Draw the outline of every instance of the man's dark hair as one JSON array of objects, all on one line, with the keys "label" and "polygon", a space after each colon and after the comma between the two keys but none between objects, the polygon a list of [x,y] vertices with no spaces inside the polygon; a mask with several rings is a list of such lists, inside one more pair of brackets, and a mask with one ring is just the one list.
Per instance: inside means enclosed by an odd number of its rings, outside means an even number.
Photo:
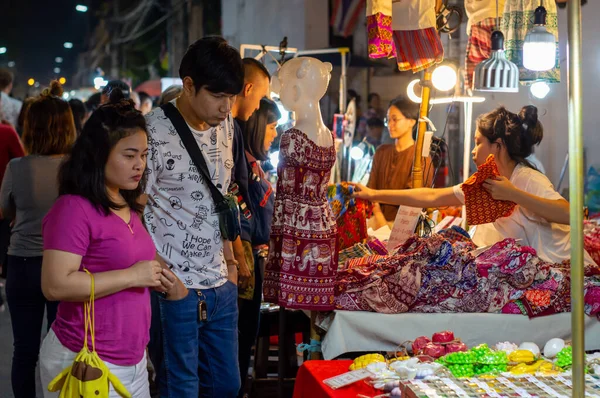
[{"label": "man's dark hair", "polygon": [[70,107],[73,114],[74,123],[78,134],[80,134],[82,130],[83,126],[83,122],[87,113],[86,108],[83,102],[78,99],[74,98],[68,101]]},{"label": "man's dark hair", "polygon": [[247,57],[242,60],[244,67],[245,74],[246,73],[251,72],[251,73],[255,72],[259,72],[270,80],[271,76],[268,70],[263,63],[253,58]]},{"label": "man's dark hair", "polygon": [[[136,110],[132,100],[123,99],[117,103],[109,103],[101,106],[93,113],[85,124],[81,134],[77,139],[70,156],[62,165],[59,171],[59,195],[68,194],[82,196],[107,215],[111,209],[117,210],[124,207],[111,200],[106,190],[105,179],[105,167],[110,153],[119,140],[132,135],[141,130],[147,133],[145,119],[140,112]],[[121,194],[129,207],[140,213],[144,207],[136,200],[144,191],[146,180],[147,180],[145,171],[138,186],[135,190],[121,190]]]},{"label": "man's dark hair", "polygon": [[374,99],[372,98],[378,97],[380,98],[379,94],[375,93],[369,93],[367,98],[367,102],[369,103]]},{"label": "man's dark hair", "polygon": [[373,128],[384,128],[385,126],[384,121],[381,119],[376,117],[372,117],[367,120],[367,126]]},{"label": "man's dark hair", "polygon": [[138,93],[140,100],[140,104],[142,104],[146,101],[150,101],[153,102],[152,97],[147,93],[143,91],[138,92]]},{"label": "man's dark hair", "polygon": [[13,73],[9,70],[5,68],[0,68],[0,90],[3,90],[10,85],[13,81],[14,77]]},{"label": "man's dark hair", "polygon": [[92,94],[85,103],[86,108],[88,112],[93,112],[100,106],[101,98],[101,93],[97,92],[97,93]]},{"label": "man's dark hair", "polygon": [[204,88],[213,93],[225,93],[233,95],[237,95],[242,91],[244,84],[244,70],[242,60],[238,51],[233,47],[228,44],[226,40],[221,37],[214,36],[210,36],[199,39],[189,47],[184,55],[180,65],[179,72],[180,77],[183,81],[185,77],[189,77],[193,80],[196,91]]},{"label": "man's dark hair", "polygon": [[111,80],[113,81],[109,81],[103,89],[101,93],[110,97],[111,93],[116,89],[120,89],[122,93],[124,98],[129,99],[131,90],[130,86],[128,85],[124,82],[120,80]]}]

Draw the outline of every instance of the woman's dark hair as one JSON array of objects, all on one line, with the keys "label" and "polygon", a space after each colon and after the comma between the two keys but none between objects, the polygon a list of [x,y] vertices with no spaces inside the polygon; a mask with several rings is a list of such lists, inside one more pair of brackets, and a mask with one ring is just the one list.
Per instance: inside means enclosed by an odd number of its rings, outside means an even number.
[{"label": "woman's dark hair", "polygon": [[203,87],[213,93],[225,93],[235,95],[239,94],[242,90],[244,85],[244,70],[241,57],[238,51],[233,47],[228,44],[226,40],[221,37],[213,36],[209,36],[200,39],[193,43],[187,50],[182,59],[179,70],[179,75],[183,81],[185,77],[189,77],[194,81],[194,86],[197,92]]},{"label": "woman's dark hair", "polygon": [[253,114],[245,124],[244,135],[244,139],[245,149],[253,155],[257,159],[263,161],[268,160],[268,154],[264,147],[265,135],[267,125],[275,122],[281,118],[281,114],[276,104],[268,98],[261,98],[259,109],[253,113]]},{"label": "woman's dark hair", "polygon": [[530,105],[522,108],[518,115],[509,111],[505,107],[500,107],[488,113],[479,116],[476,123],[478,131],[492,143],[501,139],[507,149],[510,158],[518,163],[522,163],[531,168],[535,168],[526,158],[533,153],[533,147],[541,142],[543,137],[543,127],[541,123],[538,119],[538,112],[535,106]]},{"label": "woman's dark hair", "polygon": [[[145,119],[140,112],[136,110],[132,100],[122,100],[116,103],[109,103],[99,107],[90,117],[84,125],[81,135],[77,138],[71,155],[62,165],[59,172],[59,195],[69,194],[82,196],[108,215],[111,208],[117,210],[125,207],[112,201],[108,195],[105,183],[105,167],[110,153],[119,140],[132,135],[141,130],[147,134]],[[144,207],[136,201],[144,191],[146,180],[146,173],[143,173],[142,179],[135,190],[121,190],[121,194],[129,207],[140,213]]]},{"label": "woman's dark hair", "polygon": [[50,87],[46,88],[41,94],[32,101],[27,110],[24,119],[22,140],[25,149],[28,154],[45,156],[50,155],[69,154],[77,135],[72,112],[67,102],[62,99],[63,90],[61,84],[55,80],[50,83]]},{"label": "woman's dark hair", "polygon": [[413,127],[413,131],[412,133],[413,139],[416,139],[418,129],[419,109],[419,105],[415,103],[407,98],[399,96],[392,100],[389,105],[388,108],[394,107],[400,111],[405,118],[415,120],[415,124]]},{"label": "woman's dark hair", "polygon": [[86,114],[87,113],[86,108],[84,104],[81,100],[77,99],[72,99],[68,102],[72,111],[75,125],[78,135],[81,133]]}]

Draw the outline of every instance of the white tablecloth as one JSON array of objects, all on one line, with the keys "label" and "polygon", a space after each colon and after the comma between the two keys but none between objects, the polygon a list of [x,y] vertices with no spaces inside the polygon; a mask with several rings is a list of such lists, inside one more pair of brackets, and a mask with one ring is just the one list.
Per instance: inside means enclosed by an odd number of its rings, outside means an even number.
[{"label": "white tablecloth", "polygon": [[[450,330],[459,338],[470,347],[482,343],[486,343],[491,346],[501,341],[509,341],[519,344],[525,341],[535,342],[542,350],[547,340],[556,337],[570,340],[571,333],[570,312],[532,319],[522,315],[489,314],[485,313],[465,314],[427,314],[411,313],[391,315],[367,312],[336,311],[335,317],[322,343],[322,351],[325,359],[333,359],[345,353],[363,351],[394,351],[399,344],[420,336],[430,336],[437,331]],[[585,316],[585,326],[586,350],[600,349],[600,322],[594,317]]]}]

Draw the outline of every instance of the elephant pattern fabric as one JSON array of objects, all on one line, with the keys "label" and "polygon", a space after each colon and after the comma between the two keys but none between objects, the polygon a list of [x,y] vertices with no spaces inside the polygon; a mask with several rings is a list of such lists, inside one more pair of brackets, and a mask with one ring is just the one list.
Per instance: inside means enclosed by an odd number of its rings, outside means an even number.
[{"label": "elephant pattern fabric", "polygon": [[286,308],[324,311],[332,310],[334,306],[334,287],[338,264],[337,229],[336,222],[327,199],[328,185],[336,157],[335,146],[321,147],[309,139],[302,131],[293,128],[283,133],[280,143],[280,158],[278,166],[278,180],[271,231],[269,257],[265,269],[265,279],[263,289],[265,301],[281,305]]}]

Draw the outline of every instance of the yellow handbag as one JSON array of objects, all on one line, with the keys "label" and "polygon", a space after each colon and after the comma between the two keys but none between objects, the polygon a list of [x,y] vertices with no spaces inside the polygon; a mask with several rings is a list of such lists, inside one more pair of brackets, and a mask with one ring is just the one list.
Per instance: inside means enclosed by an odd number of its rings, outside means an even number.
[{"label": "yellow handbag", "polygon": [[[127,390],[118,378],[112,374],[104,362],[99,357],[95,349],[94,293],[95,289],[94,281],[94,277],[89,271],[84,269],[91,276],[91,292],[89,301],[84,303],[84,324],[85,334],[83,347],[74,360],[73,364],[64,370],[49,383],[48,388],[49,392],[55,392],[60,391],[59,398],[109,398],[109,386],[112,384],[116,392],[121,396],[125,398],[131,398],[131,394]],[[88,331],[89,327],[92,346],[92,351],[89,350],[87,341]]]}]

